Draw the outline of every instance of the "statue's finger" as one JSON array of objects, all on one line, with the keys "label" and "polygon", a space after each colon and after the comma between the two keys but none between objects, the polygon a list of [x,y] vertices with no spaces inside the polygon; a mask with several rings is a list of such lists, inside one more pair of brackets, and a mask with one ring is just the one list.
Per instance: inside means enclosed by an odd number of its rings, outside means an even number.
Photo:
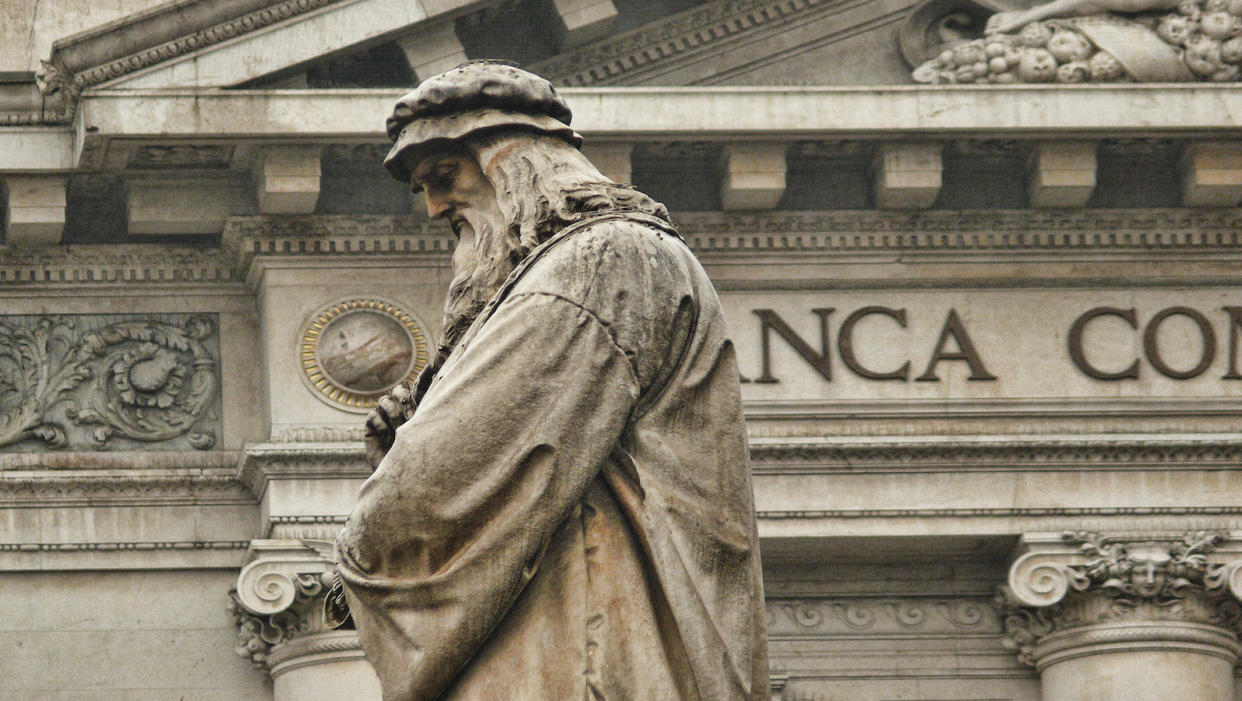
[{"label": "statue's finger", "polygon": [[383,412],[389,424],[394,430],[406,420],[402,406],[390,396],[387,395],[379,399],[377,411]]},{"label": "statue's finger", "polygon": [[415,408],[412,391],[407,383],[402,383],[394,388],[390,394],[393,398],[401,407],[403,421],[412,418]]},{"label": "statue's finger", "polygon": [[381,440],[379,436],[371,436],[365,439],[365,450],[367,460],[373,470],[377,468],[386,455],[387,451],[381,444]]},{"label": "statue's finger", "polygon": [[394,429],[390,424],[387,417],[378,409],[369,413],[365,423],[364,436],[368,435],[382,437],[391,440],[391,435]]},{"label": "statue's finger", "polygon": [[412,405],[413,399],[411,389],[407,383],[402,383],[393,388],[390,394],[396,401],[404,406]]}]

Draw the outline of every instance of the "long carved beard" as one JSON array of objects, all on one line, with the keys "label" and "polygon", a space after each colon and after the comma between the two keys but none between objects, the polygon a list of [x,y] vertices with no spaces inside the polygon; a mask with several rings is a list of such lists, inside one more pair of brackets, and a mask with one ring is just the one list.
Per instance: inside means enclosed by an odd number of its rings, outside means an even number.
[{"label": "long carved beard", "polygon": [[465,265],[462,270],[456,271],[450,285],[445,305],[440,346],[438,350],[438,359],[446,358],[457,345],[491,298],[495,295],[523,256],[524,251],[520,248],[516,235],[509,232],[500,213],[489,216],[476,216],[469,219],[475,230],[475,250],[472,259],[473,265]]}]

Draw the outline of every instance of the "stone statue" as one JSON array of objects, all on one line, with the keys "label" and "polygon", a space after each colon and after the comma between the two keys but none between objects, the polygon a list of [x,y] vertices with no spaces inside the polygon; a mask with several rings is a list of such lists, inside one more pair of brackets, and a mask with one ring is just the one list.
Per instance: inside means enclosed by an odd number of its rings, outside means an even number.
[{"label": "stone statue", "polygon": [[1242,69],[1242,0],[1051,0],[1028,9],[996,12],[988,21],[982,38],[944,44],[936,55],[914,68],[914,81],[923,83],[1154,82],[1207,80],[1221,82],[1237,80]]},{"label": "stone statue", "polygon": [[394,146],[384,163],[393,176],[425,192],[429,215],[446,219],[458,237],[438,354],[413,387],[395,389],[367,419],[368,456],[375,468],[337,542],[338,568],[362,647],[379,675],[386,701],[476,700],[555,701],[571,699],[737,701],[769,699],[761,574],[735,354],[713,286],[660,205],[632,188],[609,181],[580,154],[568,106],[547,81],[508,64],[469,62],[425,82],[398,102],[387,126]]}]

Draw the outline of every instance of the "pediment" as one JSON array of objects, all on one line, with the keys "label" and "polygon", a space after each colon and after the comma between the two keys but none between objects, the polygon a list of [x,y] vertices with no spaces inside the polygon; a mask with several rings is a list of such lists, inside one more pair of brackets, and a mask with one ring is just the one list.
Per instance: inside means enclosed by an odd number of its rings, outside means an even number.
[{"label": "pediment", "polygon": [[[898,52],[897,30],[914,3],[907,0],[677,0],[635,5],[618,0],[616,22],[602,24],[622,31],[594,32],[586,40],[568,41],[549,0],[475,2],[450,0],[176,0],[55,42],[45,82],[78,93],[86,89],[110,89],[359,86],[359,80],[350,77],[350,61],[371,74],[365,86],[406,86],[418,80],[413,71],[443,70],[460,58],[513,58],[564,86],[621,85],[908,84],[910,71]],[[306,68],[330,63],[346,77],[305,82]],[[403,70],[380,70],[393,63],[407,65]]]},{"label": "pediment", "polygon": [[899,31],[917,3],[908,0],[716,0],[595,44],[560,54],[532,67],[559,84],[576,86],[747,85],[854,85],[910,83],[909,70],[899,51]]},{"label": "pediment", "polygon": [[46,91],[65,86],[76,94],[86,89],[136,89],[236,87],[329,57],[361,51],[441,22],[451,22],[455,16],[487,3],[462,0],[177,0],[56,41],[42,77]]},{"label": "pediment", "polygon": [[[43,96],[68,95],[62,116],[46,117],[57,103],[26,98],[43,122],[62,120],[73,111],[72,101],[86,89],[323,88],[360,87],[406,88],[467,58],[511,58],[564,87],[629,86],[807,86],[911,84],[911,68],[936,55],[926,50],[950,48],[979,35],[982,25],[995,11],[1008,9],[1006,0],[175,0],[56,42],[41,82]],[[573,16],[607,8],[575,29]]]}]

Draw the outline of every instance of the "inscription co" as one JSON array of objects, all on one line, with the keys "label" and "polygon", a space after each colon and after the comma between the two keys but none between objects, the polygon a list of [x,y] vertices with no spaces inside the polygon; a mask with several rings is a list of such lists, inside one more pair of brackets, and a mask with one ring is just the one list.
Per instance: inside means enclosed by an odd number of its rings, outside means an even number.
[{"label": "inscription co", "polygon": [[[1070,323],[1066,336],[1066,357],[1076,370],[1093,379],[1110,382],[1139,379],[1145,365],[1171,380],[1189,380],[1205,374],[1220,353],[1217,335],[1206,313],[1188,306],[1170,306],[1145,315],[1140,309],[1100,306],[1085,310]],[[899,329],[907,329],[907,309],[872,305],[853,310],[837,325],[833,336],[836,308],[814,308],[809,311],[819,319],[818,350],[773,309],[752,309],[759,322],[760,373],[753,377],[742,376],[742,382],[779,383],[773,364],[773,346],[779,338],[826,381],[833,380],[834,355],[849,372],[868,381],[940,382],[939,367],[944,363],[962,363],[969,374],[966,380],[982,382],[995,381],[999,378],[988,370],[985,360],[956,308],[948,310],[935,343],[921,353],[913,349],[908,360],[896,367],[875,367],[875,360],[862,357],[855,335],[859,322],[869,317],[883,317]],[[1141,341],[1142,349],[1130,362],[1116,368],[1106,367],[1087,351],[1093,327],[1108,317],[1126,324]],[[1242,380],[1238,365],[1238,350],[1242,329],[1242,306],[1226,306],[1214,311],[1224,315],[1229,331],[1224,347],[1227,368],[1221,379]],[[1170,342],[1198,349],[1194,364],[1176,363],[1167,360]],[[1161,340],[1161,330],[1169,320],[1181,317],[1194,331]],[[913,375],[917,362],[921,372]]]}]

